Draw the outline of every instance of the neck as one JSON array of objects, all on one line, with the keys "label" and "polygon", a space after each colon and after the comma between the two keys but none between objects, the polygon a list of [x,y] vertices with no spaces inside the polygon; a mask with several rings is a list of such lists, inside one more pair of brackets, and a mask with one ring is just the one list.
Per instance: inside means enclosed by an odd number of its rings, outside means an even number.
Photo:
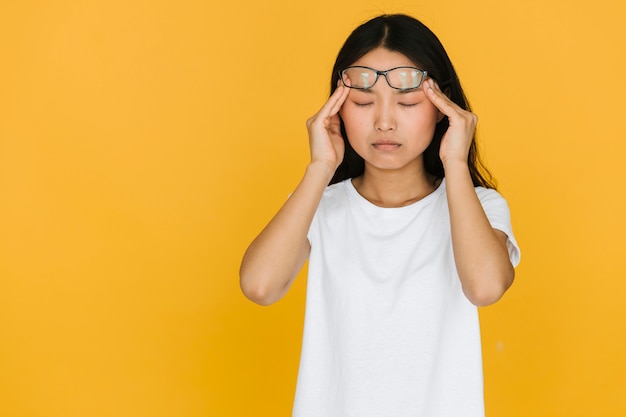
[{"label": "neck", "polygon": [[422,166],[409,170],[385,170],[375,169],[366,165],[363,175],[352,180],[353,184],[356,189],[365,199],[378,206],[387,208],[402,207],[415,203],[433,192],[437,187],[439,183],[435,178],[426,172]]}]

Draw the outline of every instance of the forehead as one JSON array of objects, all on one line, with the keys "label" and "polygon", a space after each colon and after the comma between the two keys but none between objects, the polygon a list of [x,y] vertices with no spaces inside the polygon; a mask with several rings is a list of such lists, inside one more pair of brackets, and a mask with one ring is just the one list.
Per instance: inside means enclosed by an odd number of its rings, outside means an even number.
[{"label": "forehead", "polygon": [[350,65],[361,66],[367,66],[382,71],[401,66],[415,66],[416,64],[403,54],[396,51],[391,51],[382,47],[378,47],[363,56],[352,64]]}]

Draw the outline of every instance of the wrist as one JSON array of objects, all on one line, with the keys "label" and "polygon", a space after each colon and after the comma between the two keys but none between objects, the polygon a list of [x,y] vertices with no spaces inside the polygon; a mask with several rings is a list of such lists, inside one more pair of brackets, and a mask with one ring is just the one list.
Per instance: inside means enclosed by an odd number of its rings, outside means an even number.
[{"label": "wrist", "polygon": [[306,172],[307,175],[311,175],[322,178],[326,184],[331,180],[337,168],[331,164],[327,162],[319,161],[312,161],[307,165]]},{"label": "wrist", "polygon": [[442,160],[443,168],[447,175],[449,171],[465,171],[469,172],[469,168],[468,161],[465,159],[446,158],[448,159]]},{"label": "wrist", "polygon": [[473,183],[469,166],[467,161],[455,160],[447,160],[444,164],[444,170],[447,186],[448,184],[448,189],[455,189],[459,186],[472,186],[469,188],[473,188]]}]

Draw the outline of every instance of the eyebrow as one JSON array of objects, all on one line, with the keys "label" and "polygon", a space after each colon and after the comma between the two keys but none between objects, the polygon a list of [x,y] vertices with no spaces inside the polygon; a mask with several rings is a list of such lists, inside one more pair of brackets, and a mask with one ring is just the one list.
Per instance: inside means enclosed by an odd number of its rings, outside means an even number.
[{"label": "eyebrow", "polygon": [[402,94],[406,94],[419,91],[421,89],[419,87],[415,88],[406,90],[396,90],[397,93]]},{"label": "eyebrow", "polygon": [[[409,89],[405,90],[400,90],[394,89],[394,93],[397,94],[406,94],[419,91],[421,88],[418,87],[418,88]],[[356,89],[354,90],[358,91],[365,93],[372,94],[375,92],[370,88],[368,89]]]}]

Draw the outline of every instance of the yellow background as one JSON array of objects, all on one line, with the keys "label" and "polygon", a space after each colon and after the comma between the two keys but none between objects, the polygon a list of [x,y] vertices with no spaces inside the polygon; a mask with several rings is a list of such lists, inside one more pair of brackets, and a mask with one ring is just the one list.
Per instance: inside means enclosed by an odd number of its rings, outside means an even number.
[{"label": "yellow background", "polygon": [[322,0],[305,3],[291,1],[3,0],[0,6],[0,413],[1,417],[290,416],[300,346],[305,278],[303,273],[288,296],[269,309],[251,304],[239,292],[237,271],[243,250],[296,185],[309,157],[304,121],[323,104],[334,57],[346,36],[358,24],[382,12],[408,12],[421,19],[438,34],[453,59],[479,120],[480,145],[512,209],[514,228],[523,251],[515,285],[500,303],[482,310],[488,417],[626,416],[626,221],[625,185],[626,7],[618,0],[460,0],[424,1]]}]

